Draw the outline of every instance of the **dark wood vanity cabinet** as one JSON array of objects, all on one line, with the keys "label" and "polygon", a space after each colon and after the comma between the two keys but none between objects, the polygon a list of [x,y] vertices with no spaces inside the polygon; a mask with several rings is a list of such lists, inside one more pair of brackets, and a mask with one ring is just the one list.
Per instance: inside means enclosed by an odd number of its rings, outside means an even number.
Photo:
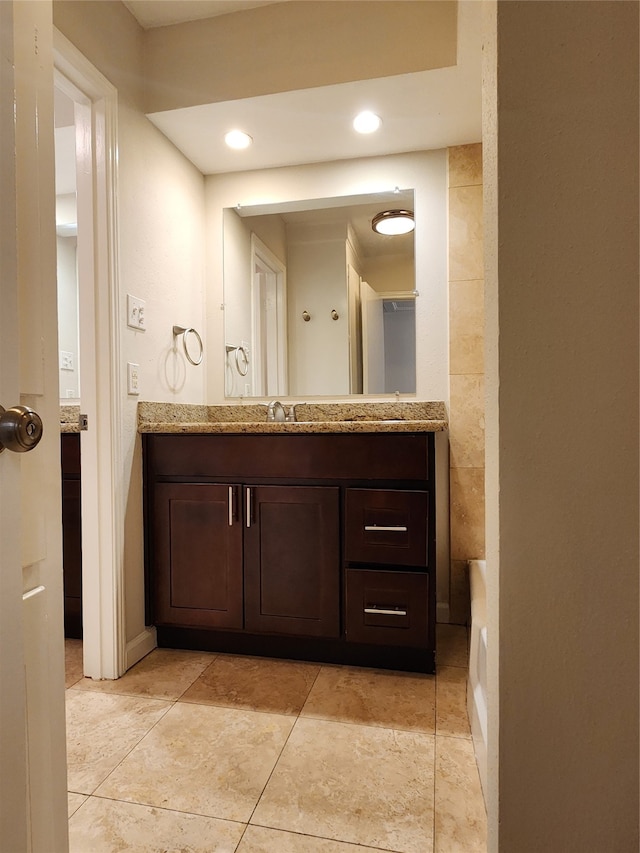
[{"label": "dark wood vanity cabinet", "polygon": [[244,574],[245,628],[249,631],[313,637],[338,637],[340,632],[340,581],[336,568],[339,564],[339,489],[335,487],[263,485],[245,487]]},{"label": "dark wood vanity cabinet", "polygon": [[172,624],[214,628],[243,628],[242,527],[229,508],[230,491],[237,487],[207,483],[160,483],[155,486],[153,529],[155,562],[154,579],[156,620],[161,624]]},{"label": "dark wood vanity cabinet", "polygon": [[204,435],[143,435],[148,622],[156,624],[159,645],[369,665],[429,672],[435,669],[435,587],[434,458],[433,435],[400,433],[336,434]]},{"label": "dark wood vanity cabinet", "polygon": [[63,577],[64,595],[64,620],[65,638],[82,638],[82,552],[81,529],[81,478],[80,435],[76,433],[62,433],[61,438],[62,508]]}]

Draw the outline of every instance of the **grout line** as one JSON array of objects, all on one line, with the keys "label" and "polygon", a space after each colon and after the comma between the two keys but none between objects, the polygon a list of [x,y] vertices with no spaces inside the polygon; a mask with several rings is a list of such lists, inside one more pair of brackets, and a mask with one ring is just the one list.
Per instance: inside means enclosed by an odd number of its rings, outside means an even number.
[{"label": "grout line", "polygon": [[87,797],[94,799],[99,799],[110,802],[119,802],[128,805],[132,805],[150,809],[155,809],[171,813],[189,815],[195,817],[202,817],[218,821],[242,825],[246,825],[245,821],[222,817],[201,812],[197,812],[163,806],[135,800],[127,800],[116,797],[112,797],[101,794],[92,794]]},{"label": "grout line", "polygon": [[320,674],[322,667],[321,665],[307,694],[307,697],[300,710],[295,716],[295,720],[280,751],[271,771],[260,794],[257,799],[247,823],[249,825],[269,783],[276,769],[293,731],[300,718],[301,712],[304,707],[315,684]]},{"label": "grout line", "polygon": [[[93,796],[99,787],[107,781],[110,777],[121,765],[131,753],[135,749],[136,749],[171,709],[175,703],[170,701],[151,699],[155,702],[162,701],[166,701],[167,707],[164,711],[147,731],[137,740],[120,760],[109,772],[93,789],[89,796]],[[125,697],[128,698],[135,698],[147,701],[146,697]],[[86,691],[77,691],[81,693]]]},{"label": "grout line", "polygon": [[311,838],[330,841],[339,844],[352,846],[358,850],[371,851],[375,851],[375,853],[405,853],[405,850],[401,850],[397,848],[379,847],[373,847],[360,842],[348,841],[328,836],[314,835],[294,830],[287,830],[262,824],[257,823],[246,826],[258,827],[273,831],[296,836],[302,838]]}]

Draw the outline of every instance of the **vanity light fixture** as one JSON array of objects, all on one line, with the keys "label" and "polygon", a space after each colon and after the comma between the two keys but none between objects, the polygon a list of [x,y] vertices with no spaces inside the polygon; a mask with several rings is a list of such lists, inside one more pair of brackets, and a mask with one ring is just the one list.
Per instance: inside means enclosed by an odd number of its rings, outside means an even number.
[{"label": "vanity light fixture", "polygon": [[372,228],[374,232],[385,235],[397,235],[406,234],[414,230],[415,226],[414,215],[413,211],[398,209],[381,211],[372,219]]},{"label": "vanity light fixture", "polygon": [[371,111],[366,110],[360,113],[353,119],[353,127],[358,133],[365,134],[369,134],[375,132],[380,128],[382,121],[380,117]]},{"label": "vanity light fixture", "polygon": [[253,141],[252,137],[248,134],[240,130],[235,129],[226,133],[224,138],[227,145],[232,148],[237,149],[244,149],[250,146]]}]

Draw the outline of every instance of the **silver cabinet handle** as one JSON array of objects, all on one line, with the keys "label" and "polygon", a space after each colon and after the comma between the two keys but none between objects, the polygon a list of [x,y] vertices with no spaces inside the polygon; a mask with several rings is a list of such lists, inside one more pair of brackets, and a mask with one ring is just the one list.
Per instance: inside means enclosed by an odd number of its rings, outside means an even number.
[{"label": "silver cabinet handle", "polygon": [[374,608],[364,608],[364,613],[369,614],[387,615],[394,616],[407,616],[407,610],[395,610],[385,609],[373,607]]},{"label": "silver cabinet handle", "polygon": [[251,490],[248,486],[246,489],[246,527],[249,528],[251,527]]},{"label": "silver cabinet handle", "polygon": [[234,515],[233,510],[233,496],[234,498],[233,490],[233,486],[228,486],[228,524],[230,527],[233,526]]},{"label": "silver cabinet handle", "polygon": [[364,528],[365,531],[395,532],[407,532],[408,528],[405,526],[387,526],[369,525],[365,525]]}]

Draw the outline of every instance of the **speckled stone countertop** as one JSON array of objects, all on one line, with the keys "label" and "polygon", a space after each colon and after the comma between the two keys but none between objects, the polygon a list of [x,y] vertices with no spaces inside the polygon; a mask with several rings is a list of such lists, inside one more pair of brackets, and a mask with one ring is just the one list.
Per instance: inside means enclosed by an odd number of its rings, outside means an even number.
[{"label": "speckled stone countertop", "polygon": [[[267,403],[212,406],[164,403],[140,402],[138,406],[138,433],[193,434],[198,433],[319,433],[408,432],[431,432],[447,430],[448,426],[445,404],[441,402],[374,402],[301,403],[295,404],[296,422],[267,422]],[[283,403],[286,412],[292,403]]]},{"label": "speckled stone countertop", "polygon": [[80,410],[80,405],[60,405],[60,433],[76,433],[80,432],[79,420]]}]

